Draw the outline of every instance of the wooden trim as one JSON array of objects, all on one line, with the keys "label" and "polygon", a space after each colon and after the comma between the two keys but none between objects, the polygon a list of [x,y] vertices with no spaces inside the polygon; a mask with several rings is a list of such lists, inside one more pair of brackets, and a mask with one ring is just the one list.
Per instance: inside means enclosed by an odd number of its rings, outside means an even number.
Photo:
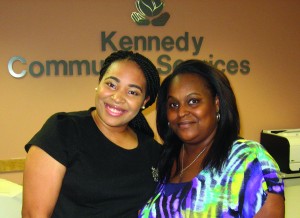
[{"label": "wooden trim", "polygon": [[26,159],[10,159],[6,160],[0,160],[0,173],[13,172],[22,171],[24,170],[25,160]]}]

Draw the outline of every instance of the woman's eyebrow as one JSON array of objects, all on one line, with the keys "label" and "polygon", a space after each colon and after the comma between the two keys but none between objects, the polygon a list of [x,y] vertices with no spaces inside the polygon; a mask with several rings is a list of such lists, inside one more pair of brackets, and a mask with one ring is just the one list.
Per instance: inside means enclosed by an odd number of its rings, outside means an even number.
[{"label": "woman's eyebrow", "polygon": [[[112,76],[108,76],[110,77],[105,78],[105,80],[111,79],[116,81],[116,82],[120,83],[120,79],[117,79],[119,78]],[[138,89],[143,93],[143,91],[141,87],[135,84],[129,84],[129,87],[137,88]]]},{"label": "woman's eyebrow", "polygon": [[129,87],[137,88],[138,89],[143,93],[143,91],[141,87],[137,85],[133,84],[130,84]]},{"label": "woman's eyebrow", "polygon": [[107,77],[106,76],[105,80],[110,79],[112,79],[119,83],[120,81],[117,77],[111,76]]}]

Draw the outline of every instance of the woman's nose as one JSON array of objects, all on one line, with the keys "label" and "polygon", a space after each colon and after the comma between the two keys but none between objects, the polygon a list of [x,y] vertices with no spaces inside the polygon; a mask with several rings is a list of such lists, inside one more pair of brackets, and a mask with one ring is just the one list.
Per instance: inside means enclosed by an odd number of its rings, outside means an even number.
[{"label": "woman's nose", "polygon": [[181,105],[178,110],[178,115],[181,117],[183,117],[189,114],[190,113],[187,107],[183,105]]},{"label": "woman's nose", "polygon": [[125,102],[123,101],[125,100],[123,94],[120,92],[116,92],[110,97],[112,98],[114,102],[119,103]]}]

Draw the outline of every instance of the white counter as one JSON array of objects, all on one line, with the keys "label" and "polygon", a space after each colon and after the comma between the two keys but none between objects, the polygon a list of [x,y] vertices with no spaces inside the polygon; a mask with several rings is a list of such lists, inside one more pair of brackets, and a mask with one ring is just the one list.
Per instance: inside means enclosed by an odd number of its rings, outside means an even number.
[{"label": "white counter", "polygon": [[21,218],[22,198],[22,186],[4,179],[0,179],[0,217],[3,218]]},{"label": "white counter", "polygon": [[292,178],[284,179],[285,189],[285,217],[288,218],[300,218],[300,179],[299,177],[297,178]]}]

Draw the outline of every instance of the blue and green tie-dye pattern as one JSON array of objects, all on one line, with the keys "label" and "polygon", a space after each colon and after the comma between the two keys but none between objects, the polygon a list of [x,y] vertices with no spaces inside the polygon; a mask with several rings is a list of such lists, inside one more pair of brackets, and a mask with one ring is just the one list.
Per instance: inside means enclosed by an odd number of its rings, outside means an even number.
[{"label": "blue and green tie-dye pattern", "polygon": [[228,161],[225,164],[221,173],[214,172],[206,168],[199,173],[192,181],[184,183],[174,184],[174,183],[161,185],[160,189],[142,210],[139,217],[170,217],[174,218],[201,217],[245,217],[243,218],[253,217],[262,206],[266,199],[268,192],[284,194],[284,187],[278,166],[271,156],[265,150],[259,143],[247,140],[237,140],[233,145]]}]

